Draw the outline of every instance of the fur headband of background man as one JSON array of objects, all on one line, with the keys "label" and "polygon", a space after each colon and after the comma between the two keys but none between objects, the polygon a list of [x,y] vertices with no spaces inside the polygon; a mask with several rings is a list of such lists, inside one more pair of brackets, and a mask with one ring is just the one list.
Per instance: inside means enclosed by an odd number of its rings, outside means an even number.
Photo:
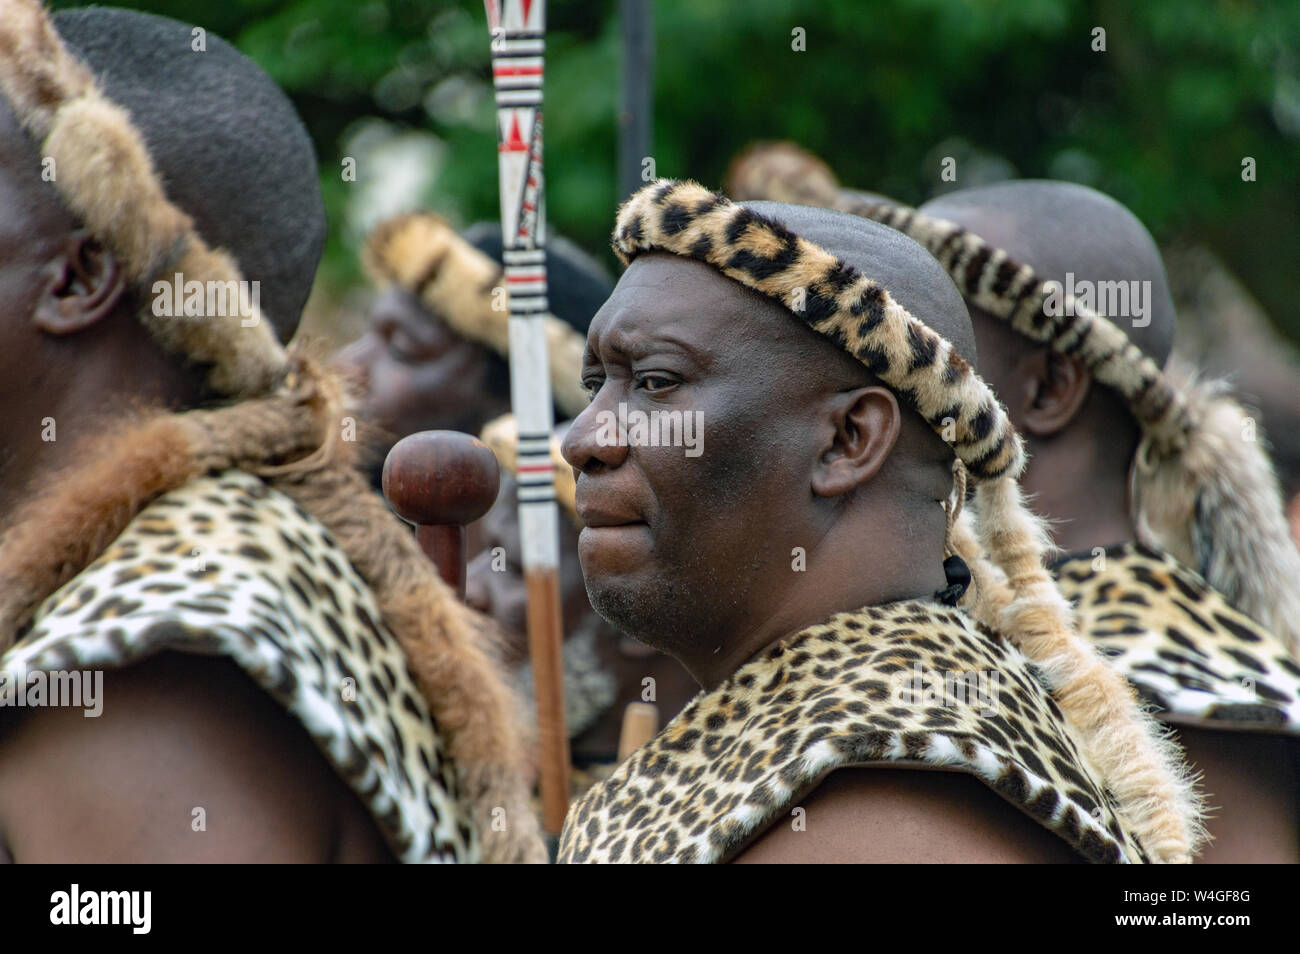
[{"label": "fur headband of background man", "polygon": [[1132,467],[1130,504],[1137,538],[1193,568],[1235,607],[1279,636],[1294,654],[1300,653],[1300,552],[1292,539],[1279,486],[1263,442],[1255,438],[1255,423],[1222,382],[1199,380],[1178,382],[1140,349],[1118,325],[1066,295],[1055,317],[1043,306],[1055,289],[1031,269],[957,224],[843,190],[828,167],[788,144],[752,150],[733,165],[733,175],[748,196],[815,205],[855,214],[898,229],[924,245],[945,268],[966,297],[1028,340],[1083,360],[1096,380],[1121,394],[1144,433]]},{"label": "fur headband of background man", "polygon": [[[1059,705],[1079,732],[1084,750],[1119,800],[1121,812],[1153,859],[1188,862],[1201,839],[1199,802],[1172,748],[1139,708],[1130,689],[1075,631],[1072,613],[1043,565],[1047,537],[1043,524],[1024,507],[1016,478],[1025,464],[1022,445],[997,398],[949,342],[895,301],[886,289],[829,252],[773,221],[693,182],[661,180],[641,189],[621,207],[612,239],[614,251],[625,265],[643,252],[665,252],[707,264],[725,276],[776,301],[811,328],[854,357],[929,423],[977,480],[975,532],[979,539],[956,547],[986,582],[1006,592],[1003,600],[988,600],[989,623],[1008,636],[1044,673]],[[988,552],[993,566],[984,571],[979,546]]]},{"label": "fur headband of background man", "polygon": [[[460,336],[487,348],[508,362],[509,358],[509,313],[503,267],[456,233],[447,221],[434,213],[417,212],[399,215],[378,224],[367,237],[362,254],[363,265],[373,282],[380,287],[395,285],[409,292]],[[551,313],[545,319],[551,385],[556,406],[567,416],[576,416],[589,402],[580,382],[585,336]]]},{"label": "fur headband of background man", "polygon": [[267,393],[282,379],[288,359],[271,326],[251,300],[228,316],[185,315],[158,317],[150,306],[153,283],[181,274],[185,282],[220,283],[223,290],[243,287],[243,276],[231,255],[209,247],[198,233],[191,217],[168,198],[144,139],[127,111],[104,95],[90,69],[64,45],[39,0],[0,0],[0,88],[25,130],[56,170],[53,184],[68,210],[111,251],[144,304],[139,317],[162,346],[210,369],[208,385],[221,396],[240,397]]}]

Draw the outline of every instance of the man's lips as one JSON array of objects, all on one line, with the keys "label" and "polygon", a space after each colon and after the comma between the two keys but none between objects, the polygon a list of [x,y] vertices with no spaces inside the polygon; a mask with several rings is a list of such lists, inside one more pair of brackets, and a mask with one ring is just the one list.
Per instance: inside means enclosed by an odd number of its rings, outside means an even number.
[{"label": "man's lips", "polygon": [[644,525],[645,521],[636,515],[580,506],[576,508],[580,520],[586,528],[593,529]]},{"label": "man's lips", "polygon": [[645,564],[652,542],[649,526],[636,504],[634,495],[623,491],[617,483],[605,482],[594,487],[586,482],[590,478],[580,477],[575,500],[575,509],[584,526],[579,537],[578,550],[585,574],[595,579],[634,571]]},{"label": "man's lips", "polygon": [[646,521],[633,505],[632,501],[611,487],[595,492],[580,479],[575,496],[575,510],[585,528],[598,529],[626,526],[644,525]]}]

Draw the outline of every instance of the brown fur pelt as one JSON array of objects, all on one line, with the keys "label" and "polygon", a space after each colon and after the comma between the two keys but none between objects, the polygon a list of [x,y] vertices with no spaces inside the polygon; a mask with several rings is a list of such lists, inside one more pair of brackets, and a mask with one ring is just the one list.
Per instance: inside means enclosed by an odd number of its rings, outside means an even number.
[{"label": "brown fur pelt", "polygon": [[1225,381],[1192,380],[1184,387],[1192,423],[1187,444],[1176,453],[1162,453],[1158,445],[1143,439],[1132,466],[1130,501],[1138,539],[1165,552],[1202,575],[1231,605],[1280,637],[1294,655],[1300,655],[1300,551],[1291,537],[1279,485],[1255,420],[1233,397]]},{"label": "brown fur pelt", "polygon": [[[529,801],[515,703],[488,647],[484,646],[468,610],[454,598],[409,532],[370,488],[354,464],[355,444],[342,440],[342,391],[335,379],[308,359],[295,357],[280,387],[271,396],[216,409],[171,414],[158,412],[122,424],[95,440],[78,458],[86,462],[54,477],[19,510],[17,522],[0,539],[0,651],[22,632],[40,602],[91,563],[150,501],[201,474],[237,468],[262,475],[270,485],[294,499],[325,526],[375,593],[384,620],[401,645],[455,763],[481,835],[485,860],[496,862],[544,862],[545,856]],[[494,809],[505,809],[506,831],[492,824]]]},{"label": "brown fur pelt", "polygon": [[160,495],[185,484],[198,474],[191,427],[175,415],[155,414],[110,428],[82,445],[79,454],[84,463],[61,476],[47,490],[28,499],[13,515],[13,522],[0,539],[0,653],[10,647],[41,601],[73,578],[104,551],[143,507]]}]

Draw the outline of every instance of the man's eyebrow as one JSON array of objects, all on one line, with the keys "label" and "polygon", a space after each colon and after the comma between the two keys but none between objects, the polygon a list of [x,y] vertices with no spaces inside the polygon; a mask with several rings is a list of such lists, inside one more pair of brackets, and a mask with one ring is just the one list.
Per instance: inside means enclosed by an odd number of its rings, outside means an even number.
[{"label": "man's eyebrow", "polygon": [[703,368],[712,367],[714,361],[713,357],[687,341],[669,332],[657,331],[627,333],[616,330],[607,336],[604,344],[609,350],[625,356],[652,352],[658,348],[665,346],[681,351]]},{"label": "man's eyebrow", "polygon": [[679,349],[687,353],[698,363],[702,365],[712,365],[712,357],[690,343],[671,334],[662,333],[657,336],[658,341]]}]

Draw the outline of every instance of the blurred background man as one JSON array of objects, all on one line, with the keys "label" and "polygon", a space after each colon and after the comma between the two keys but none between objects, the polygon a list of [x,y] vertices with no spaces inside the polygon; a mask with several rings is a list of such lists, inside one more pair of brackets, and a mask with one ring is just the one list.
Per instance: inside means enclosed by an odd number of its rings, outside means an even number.
[{"label": "blurred background man", "polygon": [[[336,363],[354,376],[362,391],[361,415],[376,428],[376,477],[388,449],[400,438],[422,430],[447,429],[477,434],[491,420],[510,410],[510,379],[503,331],[507,317],[499,289],[502,246],[499,224],[478,222],[456,240],[447,224],[435,216],[419,213],[386,220],[371,232],[364,252],[367,269],[378,288],[368,313],[367,330],[337,355]],[[558,235],[548,242],[548,292],[552,315],[567,326],[569,340],[581,342],[591,319],[613,286],[603,266]],[[554,380],[559,386],[568,376],[577,381],[577,369],[566,364],[564,351],[553,355]],[[570,397],[576,386],[554,388],[560,414],[580,409]]]}]

